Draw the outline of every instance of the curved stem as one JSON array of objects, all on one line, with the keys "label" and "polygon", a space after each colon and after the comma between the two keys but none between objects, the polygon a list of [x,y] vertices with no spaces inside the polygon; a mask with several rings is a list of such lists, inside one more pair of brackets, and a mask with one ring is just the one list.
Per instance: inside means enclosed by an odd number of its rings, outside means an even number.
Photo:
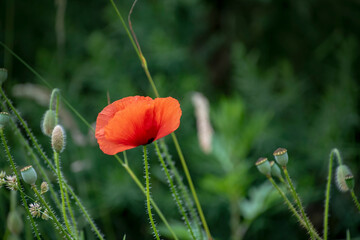
[{"label": "curved stem", "polygon": [[[284,200],[287,205],[296,218],[298,219],[300,223],[303,227],[307,228],[307,226],[304,220],[299,214],[293,205],[286,196],[284,192],[281,190],[273,179],[272,177],[268,177],[269,180],[279,193]],[[320,236],[317,233],[313,226],[311,226],[311,231],[308,231],[310,235],[310,232],[312,232],[315,236],[316,239],[321,240],[322,240]]]},{"label": "curved stem", "polygon": [[167,167],[161,154],[161,152],[158,145],[156,141],[154,143],[157,154],[160,162],[163,168],[165,173],[173,195],[177,204],[186,224],[189,231],[193,239],[196,240],[196,238],[191,227],[186,213],[179,197],[179,195],[176,190],[174,184]]},{"label": "curved stem", "polygon": [[148,211],[149,219],[151,223],[152,227],[153,230],[157,240],[160,240],[153,218],[151,210],[150,197],[150,192],[149,173],[149,169],[147,156],[147,152],[146,145],[143,146],[144,156],[144,163],[145,171],[146,189],[147,208]]},{"label": "curved stem", "polygon": [[[332,174],[333,157],[336,152],[338,157],[339,155],[339,153],[337,149],[333,149],[330,154],[328,171],[328,175],[327,182],[325,203],[324,218],[324,224],[323,228],[324,240],[327,240],[328,238],[328,215],[329,211],[330,195],[331,184]],[[336,158],[339,159],[339,157]]]},{"label": "curved stem", "polygon": [[288,183],[290,187],[291,193],[293,197],[296,202],[301,213],[302,217],[304,220],[306,224],[306,226],[310,234],[311,239],[314,239],[312,232],[310,227],[309,220],[306,215],[303,207],[299,197],[296,192],[291,180],[288,173],[286,166],[283,166],[283,170],[286,177]]},{"label": "curved stem", "polygon": [[68,210],[71,217],[73,229],[74,234],[76,238],[77,240],[78,238],[77,225],[73,212],[70,201],[67,189],[65,188],[64,187],[65,198]]},{"label": "curved stem", "polygon": [[39,234],[35,223],[33,217],[30,212],[28,205],[26,201],[24,192],[23,192],[20,180],[20,176],[16,168],[15,164],[11,155],[10,150],[7,144],[5,136],[2,127],[0,127],[0,132],[2,143],[4,147],[6,154],[7,157],[11,165],[13,171],[16,177],[17,182],[19,191],[27,214],[30,220],[32,228],[33,228],[35,235],[38,240],[42,240],[41,239]]}]

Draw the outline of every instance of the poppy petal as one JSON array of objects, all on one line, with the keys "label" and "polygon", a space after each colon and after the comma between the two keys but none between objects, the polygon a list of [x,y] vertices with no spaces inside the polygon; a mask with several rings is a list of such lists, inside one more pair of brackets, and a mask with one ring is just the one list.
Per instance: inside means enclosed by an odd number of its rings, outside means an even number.
[{"label": "poppy petal", "polygon": [[154,112],[156,113],[156,121],[159,126],[159,130],[155,140],[159,139],[171,133],[176,130],[179,126],[180,124],[180,120],[182,113],[179,102],[175,99],[171,97],[166,97],[168,98],[156,98],[154,101],[155,108]]}]

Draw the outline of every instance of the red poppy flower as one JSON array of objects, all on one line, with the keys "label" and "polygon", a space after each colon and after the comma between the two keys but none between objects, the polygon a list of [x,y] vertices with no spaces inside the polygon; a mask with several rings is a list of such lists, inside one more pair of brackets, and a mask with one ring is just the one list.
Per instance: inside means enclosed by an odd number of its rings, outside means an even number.
[{"label": "red poppy flower", "polygon": [[95,136],[102,151],[106,154],[112,155],[141,145],[146,145],[171,133],[179,127],[182,113],[179,102],[175,99],[171,97],[153,99],[149,97],[136,96],[132,97],[127,97],[114,102],[103,109],[99,114],[97,118]]}]

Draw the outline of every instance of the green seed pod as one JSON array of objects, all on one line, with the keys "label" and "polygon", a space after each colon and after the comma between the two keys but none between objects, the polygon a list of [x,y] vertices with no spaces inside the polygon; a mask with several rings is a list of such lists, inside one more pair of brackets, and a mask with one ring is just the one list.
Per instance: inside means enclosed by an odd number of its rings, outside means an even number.
[{"label": "green seed pod", "polygon": [[0,68],[0,85],[4,82],[5,82],[8,76],[8,72],[7,69],[3,68]]},{"label": "green seed pod", "polygon": [[[336,169],[336,182],[337,186],[340,191],[345,192],[352,188],[350,187],[354,187],[354,183],[350,183],[353,182],[353,176],[349,168],[345,165],[339,165]],[[350,184],[350,186],[346,183],[349,182]],[[345,179],[348,178],[348,181]]]},{"label": "green seed pod", "polygon": [[51,135],[56,123],[56,115],[55,111],[51,110],[47,110],[44,115],[43,118],[43,120],[41,126],[42,131],[45,135],[50,136],[52,136]]},{"label": "green seed pod", "polygon": [[34,185],[37,179],[37,174],[34,168],[30,165],[31,166],[24,167],[24,168],[20,170],[22,178],[23,178],[24,182],[28,183],[26,184]]},{"label": "green seed pod", "polygon": [[259,171],[263,174],[267,176],[271,176],[271,167],[269,162],[267,158],[259,158],[255,164]]},{"label": "green seed pod", "polygon": [[10,117],[9,113],[5,112],[0,112],[0,126],[1,128],[5,127],[8,122],[10,121]]},{"label": "green seed pod", "polygon": [[7,226],[11,233],[15,235],[19,235],[22,232],[23,228],[23,221],[21,218],[20,214],[15,210],[11,210],[13,211],[10,211],[8,216],[7,219]]},{"label": "green seed pod", "polygon": [[271,175],[276,177],[280,179],[281,177],[282,179],[281,171],[278,165],[273,161],[270,162],[271,170]]},{"label": "green seed pod", "polygon": [[52,133],[51,139],[52,145],[53,150],[58,153],[62,152],[65,146],[65,133],[62,127],[63,126],[57,125],[54,129]]},{"label": "green seed pod", "polygon": [[286,166],[288,162],[288,158],[287,149],[283,148],[277,148],[279,149],[275,150],[273,154],[277,163],[281,166],[284,167]]}]

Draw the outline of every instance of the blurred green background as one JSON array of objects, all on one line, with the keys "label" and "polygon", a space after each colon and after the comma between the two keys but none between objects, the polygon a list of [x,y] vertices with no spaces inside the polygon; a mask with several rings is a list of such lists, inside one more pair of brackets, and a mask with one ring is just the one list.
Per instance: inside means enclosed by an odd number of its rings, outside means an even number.
[{"label": "blurred green background", "polygon": [[[285,239],[307,239],[306,233],[297,223],[280,199],[265,182],[265,177],[256,171],[253,163],[261,156],[272,158],[272,152],[280,146],[288,149],[290,159],[288,167],[310,217],[318,231],[322,233],[323,209],[329,152],[333,147],[339,148],[345,162],[353,171],[356,181],[355,192],[359,193],[357,174],[359,170],[359,136],[360,12],[360,1],[316,0],[289,1],[283,0],[156,0],[142,1],[136,5],[132,18],[133,26],[161,96],[173,96],[180,101],[183,112],[180,128],[176,132],[185,155],[211,231],[216,239]],[[0,39],[48,80],[51,85],[61,89],[63,95],[89,122],[94,123],[98,114],[107,103],[107,90],[112,101],[131,95],[154,95],[132,46],[109,1],[77,1],[55,0],[24,1],[4,0],[0,2]],[[68,109],[62,120],[68,136],[66,149],[61,156],[64,174],[108,239],[121,239],[125,233],[128,239],[152,239],[144,203],[145,198],[128,175],[115,159],[102,153],[87,128]],[[49,139],[41,134],[40,123],[47,106],[47,95],[50,91],[22,64],[1,47],[0,52],[0,67],[5,66],[9,71],[9,78],[3,87],[39,139],[46,152],[50,155]],[[350,230],[352,236],[360,238],[360,217],[351,201],[350,195],[339,193],[333,184],[330,209],[330,239],[345,239],[346,228]],[[211,123],[214,130],[212,152],[205,155],[198,143],[194,110],[191,98],[194,92],[202,92],[209,99]],[[172,224],[181,226],[181,219],[168,189],[165,178],[151,146],[150,150],[153,196]],[[9,191],[2,188],[0,192],[0,236],[6,235],[6,218],[9,207]],[[143,172],[141,148],[128,151],[130,164],[141,180]],[[18,166],[25,166],[28,160],[23,147],[13,139],[9,131],[9,141]],[[38,222],[45,239],[54,239],[50,223]],[[126,18],[133,1],[117,1],[118,7]],[[181,169],[176,152],[170,137],[165,137],[177,167]],[[0,170],[11,172],[1,150]],[[95,239],[89,229],[84,227],[86,239]],[[27,224],[22,236],[32,236]],[[84,219],[78,215],[80,226],[86,225]]]}]

